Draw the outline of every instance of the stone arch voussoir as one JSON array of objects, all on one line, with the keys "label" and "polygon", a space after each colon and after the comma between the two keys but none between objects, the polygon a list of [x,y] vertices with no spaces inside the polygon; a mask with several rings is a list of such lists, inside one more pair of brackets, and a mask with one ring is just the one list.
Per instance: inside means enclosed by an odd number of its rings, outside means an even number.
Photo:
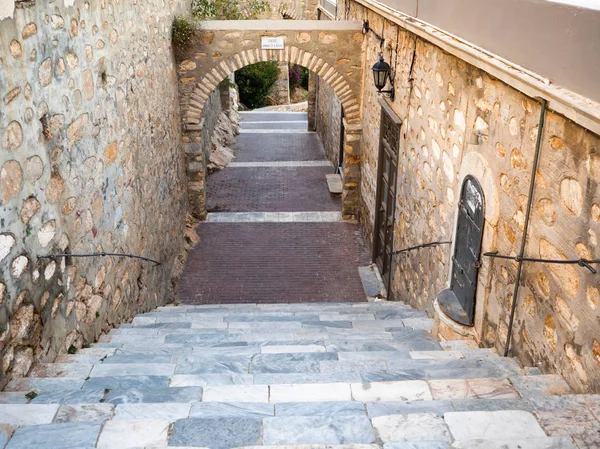
[{"label": "stone arch voussoir", "polygon": [[[293,21],[242,21],[234,22],[203,22],[199,28],[197,44],[179,64],[180,70],[180,87],[182,116],[184,125],[199,125],[202,117],[202,111],[211,94],[225,78],[241,68],[261,61],[274,61],[302,65],[321,77],[332,88],[343,106],[345,120],[350,124],[360,124],[361,113],[358,99],[360,95],[362,72],[362,35],[359,24],[351,22],[341,25],[337,22]],[[286,44],[284,48],[279,50],[265,50],[260,48],[261,36],[285,36]]]}]

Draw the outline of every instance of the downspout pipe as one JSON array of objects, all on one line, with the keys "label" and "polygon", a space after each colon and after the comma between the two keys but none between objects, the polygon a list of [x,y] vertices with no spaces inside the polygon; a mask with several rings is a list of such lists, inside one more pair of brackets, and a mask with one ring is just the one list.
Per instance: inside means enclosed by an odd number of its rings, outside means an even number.
[{"label": "downspout pipe", "polygon": [[504,357],[507,357],[509,353],[516,309],[522,273],[523,259],[525,253],[531,210],[534,197],[534,193],[536,177],[544,130],[545,119],[547,107],[547,99],[541,99],[541,109],[533,163],[530,181],[528,199],[519,255],[517,259],[518,265],[514,290],[512,300],[508,327],[507,338],[504,351]]}]

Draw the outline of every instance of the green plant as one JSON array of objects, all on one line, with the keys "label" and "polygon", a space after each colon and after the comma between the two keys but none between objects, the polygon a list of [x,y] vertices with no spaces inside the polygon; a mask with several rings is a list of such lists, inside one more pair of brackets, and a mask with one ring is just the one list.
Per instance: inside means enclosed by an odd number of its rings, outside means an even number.
[{"label": "green plant", "polygon": [[227,20],[258,19],[260,15],[270,11],[270,3],[266,0],[248,0],[244,1],[234,0],[192,0],[191,8],[193,17],[199,20]]},{"label": "green plant", "polygon": [[307,90],[308,90],[309,70],[305,67],[295,64],[290,66],[289,73],[289,84],[291,90],[299,86]]},{"label": "green plant", "polygon": [[173,22],[172,35],[173,43],[177,46],[181,48],[185,48],[191,43],[195,28],[193,21],[185,17],[176,17]]},{"label": "green plant", "polygon": [[38,393],[34,391],[30,391],[24,396],[30,401],[34,399],[38,396]]},{"label": "green plant", "polygon": [[236,82],[239,88],[240,99],[243,104],[250,108],[256,108],[265,106],[266,102],[266,98],[271,88],[277,80],[279,76],[280,70],[277,62],[271,61],[267,61],[254,64],[244,67],[236,72],[235,77]]},{"label": "green plant", "polygon": [[99,311],[96,311],[96,316],[97,318],[101,316],[100,315]]},{"label": "green plant", "polygon": [[67,351],[69,355],[70,354],[76,354],[78,349],[73,345],[70,345],[70,346]]}]

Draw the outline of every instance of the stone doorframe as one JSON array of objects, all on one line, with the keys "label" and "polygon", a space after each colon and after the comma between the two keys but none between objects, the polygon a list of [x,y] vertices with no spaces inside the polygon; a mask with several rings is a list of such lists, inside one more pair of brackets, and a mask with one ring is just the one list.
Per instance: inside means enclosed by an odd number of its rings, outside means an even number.
[{"label": "stone doorframe", "polygon": [[[460,191],[467,176],[472,176],[480,183],[484,197],[484,224],[481,254],[496,250],[497,226],[500,218],[499,201],[499,194],[493,173],[487,160],[482,154],[470,150],[464,157],[459,172],[459,181],[456,185],[455,197],[460,199]],[[492,260],[488,258],[480,257],[482,263],[479,269],[475,299],[475,314],[473,326],[465,326],[454,321],[442,311],[436,298],[434,305],[434,326],[433,333],[447,340],[466,339],[472,339],[479,343],[483,340],[484,321],[490,298],[492,277],[490,272]],[[452,237],[451,255],[455,254],[456,232],[458,221],[458,206],[455,213]],[[450,259],[447,287],[450,286],[453,268],[453,263]]]},{"label": "stone doorframe", "polygon": [[[363,40],[362,25],[360,21],[241,20],[237,21],[199,21],[191,43],[185,48],[176,48],[179,78],[180,101],[184,132],[194,132],[200,130],[204,106],[211,94],[223,80],[242,67],[263,61],[287,62],[304,66],[327,82],[338,96],[344,111],[344,145],[345,155],[343,169],[342,214],[349,219],[356,216],[358,204],[358,190],[360,183],[360,147],[362,132],[360,101],[363,77]],[[274,50],[262,50],[262,37],[284,37],[284,49]]]}]

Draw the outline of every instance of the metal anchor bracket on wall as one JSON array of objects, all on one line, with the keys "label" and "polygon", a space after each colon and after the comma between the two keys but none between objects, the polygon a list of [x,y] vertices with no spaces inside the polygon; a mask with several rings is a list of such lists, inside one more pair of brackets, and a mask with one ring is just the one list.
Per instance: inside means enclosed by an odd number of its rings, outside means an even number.
[{"label": "metal anchor bracket on wall", "polygon": [[547,259],[526,257],[501,255],[496,251],[491,252],[487,252],[482,255],[486,257],[497,258],[508,260],[513,260],[519,262],[550,263],[548,264],[565,264],[578,265],[587,269],[593,274],[597,274],[597,270],[591,266],[594,264],[600,264],[600,259],[595,259],[591,260],[585,259],[572,259],[568,260],[556,259]]}]

